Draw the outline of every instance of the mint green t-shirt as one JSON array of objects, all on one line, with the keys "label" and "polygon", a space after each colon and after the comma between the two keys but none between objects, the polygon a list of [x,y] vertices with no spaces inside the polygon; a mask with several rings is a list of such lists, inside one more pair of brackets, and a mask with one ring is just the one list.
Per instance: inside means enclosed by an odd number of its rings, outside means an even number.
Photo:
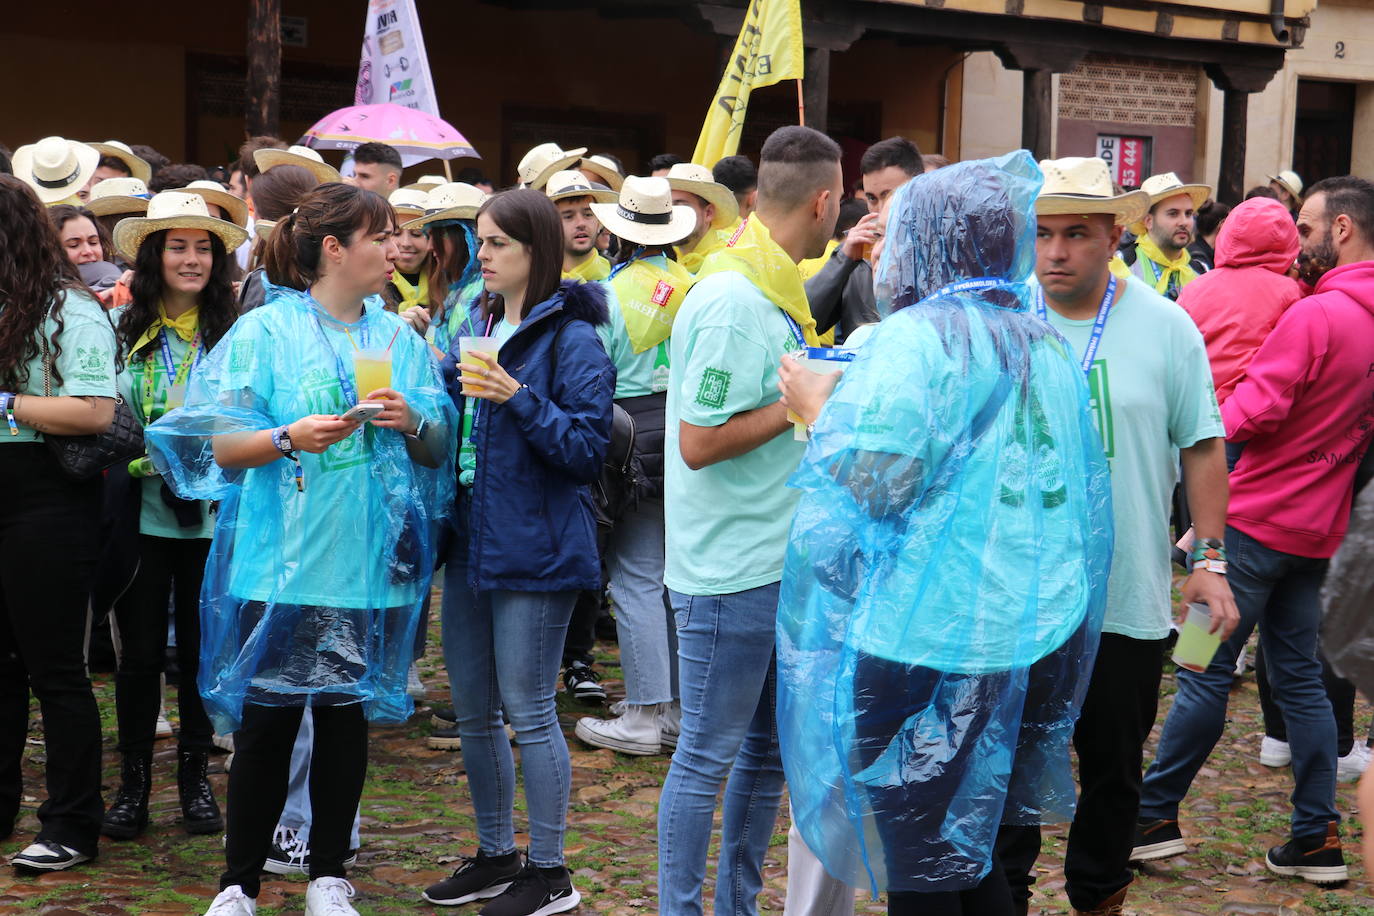
[{"label": "mint green t-shirt", "polygon": [[[666,391],[669,383],[670,338],[640,353],[634,353],[619,302],[622,290],[613,277],[606,285],[608,296],[609,324],[598,326],[597,331],[609,356],[618,372],[614,399],[642,396]],[[648,263],[663,268],[669,260],[662,254],[642,259]]]},{"label": "mint green t-shirt", "polygon": [[[475,446],[472,439],[475,419],[483,404],[490,404],[477,398],[466,397],[462,425],[462,434],[458,456],[459,482],[462,486],[471,487],[474,481],[477,463]],[[502,345],[518,330],[518,326],[503,318],[493,329],[492,334]]]},{"label": "mint green t-shirt", "polygon": [[[49,349],[56,371],[51,375],[51,396],[96,397],[114,398],[117,391],[115,365],[116,343],[113,327],[104,309],[88,293],[68,291],[61,309],[62,329],[58,339],[60,354],[51,346],[52,336],[59,328],[50,313],[43,326],[43,333],[49,341]],[[44,396],[44,364],[41,342],[37,354],[27,362],[28,377],[26,383],[16,394]],[[19,422],[17,435],[9,435],[7,427],[0,435],[0,444],[41,442],[41,433]],[[59,372],[62,378],[61,384],[56,380]]]},{"label": "mint green t-shirt", "polygon": [[784,313],[738,272],[720,272],[699,281],[687,295],[675,320],[670,352],[671,367],[666,410],[665,473],[666,585],[677,592],[693,595],[730,594],[780,581],[789,529],[800,492],[785,485],[803,455],[805,443],[796,441],[790,429],[748,453],[694,471],[686,466],[680,453],[679,422],[705,427],[720,426],[736,414],[775,403],[780,397],[777,371],[783,354],[800,346]]},{"label": "mint green t-shirt", "polygon": [[[1224,434],[1203,339],[1187,312],[1132,276],[1109,315],[1088,380],[1091,406],[1103,443],[1112,478],[1115,543],[1103,631],[1140,639],[1163,639],[1170,630],[1171,576],[1169,516],[1173,489],[1179,474],[1179,449]],[[1094,319],[1068,321],[1050,308],[1048,321],[1067,338],[1079,362],[1090,338]]]}]

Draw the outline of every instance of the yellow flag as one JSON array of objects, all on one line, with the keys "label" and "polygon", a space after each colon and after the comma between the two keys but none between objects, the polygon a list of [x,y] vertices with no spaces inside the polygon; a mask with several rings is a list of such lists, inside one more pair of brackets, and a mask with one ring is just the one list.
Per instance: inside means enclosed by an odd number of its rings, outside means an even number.
[{"label": "yellow flag", "polygon": [[769,86],[786,79],[803,79],[804,51],[799,0],[750,0],[741,31],[707,115],[692,159],[695,163],[710,167],[723,158],[737,152],[750,94],[753,88]]}]

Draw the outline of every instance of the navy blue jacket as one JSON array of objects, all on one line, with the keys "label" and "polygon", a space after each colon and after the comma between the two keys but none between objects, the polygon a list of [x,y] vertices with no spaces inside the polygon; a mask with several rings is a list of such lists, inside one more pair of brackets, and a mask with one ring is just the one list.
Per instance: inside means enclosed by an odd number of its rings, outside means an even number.
[{"label": "navy blue jacket", "polygon": [[[609,321],[603,286],[564,281],[554,295],[530,309],[514,334],[499,349],[499,363],[513,378],[529,387],[502,404],[482,400],[472,435],[477,457],[469,518],[454,512],[458,536],[468,542],[468,582],[475,591],[502,590],[537,592],[602,588],[590,487],[599,477],[610,440],[616,372],[594,328]],[[442,366],[451,397],[462,411],[465,403],[457,370],[458,336],[482,336],[486,328],[474,309],[465,322]]]}]

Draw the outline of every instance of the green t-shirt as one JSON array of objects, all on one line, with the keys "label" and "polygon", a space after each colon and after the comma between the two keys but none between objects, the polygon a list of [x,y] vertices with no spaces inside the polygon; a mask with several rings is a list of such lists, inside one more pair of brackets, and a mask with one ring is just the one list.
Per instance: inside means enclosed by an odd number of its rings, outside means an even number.
[{"label": "green t-shirt", "polygon": [[[63,325],[58,340],[61,350],[60,355],[51,346],[52,335],[57,331],[57,323],[50,313],[43,326],[43,334],[50,340],[49,349],[55,368],[51,381],[51,395],[115,398],[117,392],[115,366],[116,343],[113,327],[104,309],[86,292],[68,292],[61,309]],[[44,365],[40,342],[38,353],[27,363],[28,380],[16,394],[44,396]],[[40,442],[41,434],[20,422],[17,435],[0,434],[0,443],[8,444]],[[59,372],[63,378],[60,385],[56,379]]]},{"label": "green t-shirt", "polygon": [[[160,346],[155,344],[147,358],[127,363],[117,379],[120,395],[129,403],[138,419],[146,425],[149,419],[156,421],[168,411],[168,398],[176,376],[190,352],[191,344],[169,329],[166,336],[173,363],[173,375],[169,379]],[[163,479],[157,475],[141,480],[142,494],[139,534],[165,538],[186,539],[212,537],[214,525],[207,500],[200,503],[201,521],[198,525],[184,527],[179,524],[174,513],[162,498]],[[144,395],[149,376],[152,384],[151,419],[148,413]],[[197,365],[193,363],[185,374],[187,384]],[[178,400],[184,403],[185,386],[178,393]]]},{"label": "green t-shirt", "polygon": [[[1090,406],[1103,443],[1112,478],[1115,543],[1103,631],[1140,639],[1161,639],[1170,630],[1171,580],[1169,519],[1172,493],[1179,474],[1179,449],[1224,434],[1203,339],[1186,312],[1132,276],[1109,315],[1089,378]],[[1067,338],[1079,362],[1089,340],[1094,319],[1070,321],[1049,308],[1049,322]]]},{"label": "green t-shirt", "polygon": [[[610,319],[609,324],[598,326],[597,331],[609,356],[618,372],[614,399],[642,396],[666,391],[669,383],[670,339],[664,340],[656,346],[637,354],[633,350],[620,305],[620,290],[614,277],[606,286]],[[669,260],[662,254],[643,259],[649,263],[662,268]]]},{"label": "green t-shirt", "polygon": [[693,471],[682,460],[679,442],[679,422],[705,427],[720,426],[734,415],[779,401],[777,371],[783,354],[799,346],[786,316],[739,272],[719,272],[699,281],[687,295],[674,323],[666,414],[665,493],[667,557],[664,581],[672,590],[691,595],[729,594],[780,581],[789,529],[800,492],[785,485],[805,450],[790,429],[748,453]]},{"label": "green t-shirt", "polygon": [[[462,434],[458,456],[459,483],[469,488],[473,485],[477,463],[476,450],[472,438],[475,421],[483,406],[491,403],[468,396],[465,400],[462,424]],[[504,344],[517,330],[518,326],[503,318],[493,329],[492,336],[496,337],[500,344]]]}]

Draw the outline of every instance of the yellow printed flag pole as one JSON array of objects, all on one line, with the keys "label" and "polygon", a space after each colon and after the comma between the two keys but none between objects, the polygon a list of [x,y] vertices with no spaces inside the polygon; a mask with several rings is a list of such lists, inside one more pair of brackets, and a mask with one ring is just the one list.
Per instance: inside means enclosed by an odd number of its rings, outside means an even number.
[{"label": "yellow printed flag pole", "polygon": [[737,153],[751,90],[789,79],[801,80],[803,76],[804,56],[800,0],[750,0],[741,31],[707,115],[692,159],[695,163],[710,167],[723,158]]}]

